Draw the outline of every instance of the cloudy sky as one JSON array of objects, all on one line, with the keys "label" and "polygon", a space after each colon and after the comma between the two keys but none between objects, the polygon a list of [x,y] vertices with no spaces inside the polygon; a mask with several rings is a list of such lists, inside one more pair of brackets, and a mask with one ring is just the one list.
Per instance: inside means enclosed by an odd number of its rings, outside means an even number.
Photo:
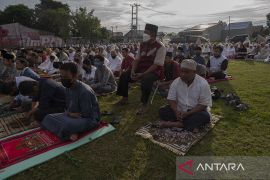
[{"label": "cloudy sky", "polygon": [[[69,5],[72,10],[81,7],[86,7],[88,10],[95,9],[95,15],[101,19],[102,25],[110,29],[113,25],[115,30],[120,31],[126,32],[130,28],[131,18],[131,8],[130,4],[135,3],[135,2],[141,5],[139,8],[139,24],[141,30],[147,22],[159,25],[161,31],[172,32],[177,32],[185,28],[202,23],[215,22],[222,20],[228,22],[228,17],[231,16],[231,22],[244,21],[252,21],[256,24],[265,24],[266,18],[266,14],[270,12],[270,0],[57,0],[69,4]],[[32,8],[33,8],[35,4],[39,3],[39,0],[0,0],[0,9],[2,10],[7,6],[13,4],[24,4]]]}]

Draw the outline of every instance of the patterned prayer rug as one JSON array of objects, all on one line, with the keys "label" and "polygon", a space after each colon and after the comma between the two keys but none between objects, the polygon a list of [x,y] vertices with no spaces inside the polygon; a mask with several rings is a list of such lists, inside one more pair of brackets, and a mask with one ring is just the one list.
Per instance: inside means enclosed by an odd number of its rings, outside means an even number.
[{"label": "patterned prayer rug", "polygon": [[73,142],[72,141],[62,142],[58,137],[46,130],[38,129],[33,130],[20,134],[14,136],[0,141],[0,179],[4,179],[29,168],[44,162],[66,152],[76,148],[108,133],[114,130],[114,127],[109,124],[101,122],[98,127],[88,132],[81,135],[77,141]]},{"label": "patterned prayer rug", "polygon": [[185,155],[191,147],[203,138],[215,125],[220,119],[221,117],[216,115],[212,115],[212,118],[211,123],[201,129],[198,133],[194,133],[184,130],[180,128],[166,128],[162,129],[152,126],[152,122],[143,127],[137,130],[135,134],[140,136],[146,139],[148,139],[154,143],[159,145],[179,155]]},{"label": "patterned prayer rug", "polygon": [[207,79],[208,83],[210,84],[214,84],[220,82],[226,81],[233,80],[233,77],[232,76],[228,76],[224,79],[216,80],[211,79]]},{"label": "patterned prayer rug", "polygon": [[10,103],[13,99],[13,97],[12,96],[4,95],[0,94],[0,105],[7,104],[5,103]]},{"label": "patterned prayer rug", "polygon": [[0,105],[0,118],[14,114],[18,113],[14,110],[11,110],[9,109],[10,103],[8,103]]},{"label": "patterned prayer rug", "polygon": [[25,117],[25,113],[18,113],[3,117],[0,117],[0,139],[4,138],[5,137],[19,133],[27,130],[32,129],[32,128],[28,122],[27,122]]}]

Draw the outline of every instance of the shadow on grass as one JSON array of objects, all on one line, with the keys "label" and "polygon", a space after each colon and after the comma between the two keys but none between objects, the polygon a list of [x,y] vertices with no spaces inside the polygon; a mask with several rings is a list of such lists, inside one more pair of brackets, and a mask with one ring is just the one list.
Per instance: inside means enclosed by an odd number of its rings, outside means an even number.
[{"label": "shadow on grass", "polygon": [[[193,146],[187,154],[188,155],[222,155],[215,152],[217,152],[215,148],[218,141],[223,141],[218,139],[222,138],[220,136],[228,137],[229,129],[232,131],[235,129],[237,129],[240,123],[240,113],[234,110],[232,107],[225,105],[225,100],[221,99],[218,99],[213,101],[213,106],[211,110],[211,113],[222,116],[221,120],[217,123],[215,127],[199,142],[194,146]],[[227,82],[222,82],[211,85],[212,86],[216,86],[218,89],[223,90],[225,95],[229,93],[233,93],[237,94],[237,93],[231,84],[230,81],[225,81]]]}]

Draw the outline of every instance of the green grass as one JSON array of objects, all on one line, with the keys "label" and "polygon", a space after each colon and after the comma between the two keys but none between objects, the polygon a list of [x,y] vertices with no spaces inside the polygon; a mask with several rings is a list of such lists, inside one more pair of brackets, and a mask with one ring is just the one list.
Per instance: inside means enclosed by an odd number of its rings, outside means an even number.
[{"label": "green grass", "polygon": [[[11,179],[111,179],[175,179],[175,167],[176,155],[148,141],[134,135],[134,132],[149,121],[156,120],[158,108],[166,102],[159,97],[154,100],[155,105],[151,106],[150,112],[143,118],[134,116],[139,103],[139,87],[132,89],[130,93],[130,100],[134,103],[122,108],[116,108],[112,105],[120,99],[115,96],[101,98],[100,102],[102,110],[112,110],[116,113],[122,115],[122,121],[120,125],[116,126],[116,131],[77,149],[69,153],[73,157],[82,161],[77,168],[65,155],[58,157],[15,176]],[[238,94],[244,102],[249,104],[251,108],[246,112],[237,112],[226,106],[221,99],[214,103],[213,112],[224,117],[210,133],[190,150],[187,156],[192,155],[202,156],[209,155],[237,155],[266,156],[270,156],[270,68],[269,64],[236,61],[232,61],[230,64],[229,72],[235,79],[232,81],[219,83],[217,87],[225,90],[225,92],[234,92]]]}]

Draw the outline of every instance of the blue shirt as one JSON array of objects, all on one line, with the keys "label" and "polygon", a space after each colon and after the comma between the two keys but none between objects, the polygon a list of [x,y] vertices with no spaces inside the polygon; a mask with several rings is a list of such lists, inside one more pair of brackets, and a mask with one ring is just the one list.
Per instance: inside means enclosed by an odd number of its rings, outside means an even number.
[{"label": "blue shirt", "polygon": [[20,76],[25,76],[33,79],[37,81],[40,79],[40,76],[30,68],[28,67],[26,67],[20,74]]},{"label": "blue shirt", "polygon": [[94,120],[99,121],[100,119],[100,110],[97,98],[94,93],[94,92],[91,87],[84,83],[78,80],[74,86],[75,87],[69,88],[67,90],[67,98],[66,96],[67,101],[66,106],[67,104],[67,111],[73,113],[80,113],[82,118],[86,118],[90,120]]},{"label": "blue shirt", "polygon": [[56,81],[49,79],[40,79],[39,82],[39,91],[37,96],[33,98],[34,103],[35,102],[39,102],[39,104],[38,108],[43,109],[47,109],[63,107],[63,110],[66,106],[66,102],[65,89],[61,84],[56,82]]}]

